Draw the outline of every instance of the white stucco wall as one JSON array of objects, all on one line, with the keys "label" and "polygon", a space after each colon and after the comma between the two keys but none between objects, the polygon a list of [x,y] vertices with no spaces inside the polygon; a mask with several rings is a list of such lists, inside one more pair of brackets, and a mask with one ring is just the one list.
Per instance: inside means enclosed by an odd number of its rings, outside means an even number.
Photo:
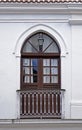
[{"label": "white stucco wall", "polygon": [[82,56],[82,38],[81,34],[82,26],[80,25],[73,25],[72,28],[72,94],[71,109],[71,116],[74,118],[78,118],[80,117],[81,119],[82,115],[82,110],[81,112],[82,106],[82,84],[81,82],[82,78],[81,74],[82,76],[82,64],[81,60]]},{"label": "white stucco wall", "polygon": [[[77,119],[75,118],[81,119],[82,117],[82,111],[81,113],[82,107],[82,85],[81,81],[82,73],[81,68],[82,64],[81,60],[82,54],[82,43],[81,45],[82,37],[81,38],[82,30],[82,25],[73,25],[72,21],[70,21],[71,14],[65,14],[65,12],[60,15],[59,13],[55,14],[53,10],[53,13],[47,14],[47,12],[42,15],[41,13],[36,12],[32,14],[27,12],[16,14],[14,11],[12,14],[5,12],[1,14],[0,15],[0,119],[15,119],[19,118],[19,112],[20,108],[19,107],[18,96],[16,90],[20,89],[20,50],[22,45],[24,41],[29,35],[35,31],[39,30],[43,30],[47,32],[54,37],[58,41],[61,51],[61,88],[66,90],[65,93],[64,104],[63,108],[64,114],[64,118],[67,119]],[[73,17],[77,18],[78,21],[78,17]]]}]

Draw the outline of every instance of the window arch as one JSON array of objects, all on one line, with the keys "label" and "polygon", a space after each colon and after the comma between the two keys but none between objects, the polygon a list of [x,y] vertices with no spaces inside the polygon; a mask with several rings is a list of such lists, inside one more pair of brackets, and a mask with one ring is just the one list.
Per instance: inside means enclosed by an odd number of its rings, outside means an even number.
[{"label": "window arch", "polygon": [[28,38],[25,41],[22,47],[21,52],[21,89],[23,92],[23,93],[21,92],[22,97],[21,100],[22,104],[21,109],[21,118],[31,118],[35,117],[48,118],[48,117],[59,118],[61,117],[60,102],[60,97],[61,93],[60,90],[61,86],[60,69],[60,50],[57,43],[52,37],[45,33],[41,31],[32,35]]},{"label": "window arch", "polygon": [[21,88],[25,88],[25,86],[27,86],[26,88],[29,88],[29,86],[36,86],[40,87],[49,86],[55,87],[53,86],[60,88],[60,50],[56,42],[53,38],[46,34],[42,32],[38,32],[31,36],[29,37],[31,38],[26,39],[23,46],[21,51],[22,61],[22,79],[22,84]]},{"label": "window arch", "polygon": [[[48,52],[53,53],[58,53],[56,54],[60,53],[60,50],[55,40],[47,34],[42,32],[37,32],[39,33],[36,33],[28,38],[29,39],[26,39],[23,45],[22,49],[22,53],[26,52],[27,53],[36,53],[40,52],[45,53],[50,53]],[[41,43],[39,42],[42,42],[42,45],[43,47],[41,51],[40,48],[39,49]]]}]

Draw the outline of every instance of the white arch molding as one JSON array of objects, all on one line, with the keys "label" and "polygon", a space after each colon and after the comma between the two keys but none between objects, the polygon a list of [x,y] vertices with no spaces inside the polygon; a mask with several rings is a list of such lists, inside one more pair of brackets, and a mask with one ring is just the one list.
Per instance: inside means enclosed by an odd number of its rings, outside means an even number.
[{"label": "white arch molding", "polygon": [[67,46],[64,40],[60,34],[54,29],[49,26],[41,24],[33,26],[21,34],[21,35],[18,39],[16,43],[16,44],[13,54],[15,54],[16,57],[20,57],[21,55],[21,49],[23,44],[25,40],[26,39],[31,35],[36,32],[41,31],[43,31],[47,33],[53,37],[57,42],[60,48],[61,52],[61,56],[63,57],[64,56],[65,57],[67,53],[68,55],[68,51]]}]

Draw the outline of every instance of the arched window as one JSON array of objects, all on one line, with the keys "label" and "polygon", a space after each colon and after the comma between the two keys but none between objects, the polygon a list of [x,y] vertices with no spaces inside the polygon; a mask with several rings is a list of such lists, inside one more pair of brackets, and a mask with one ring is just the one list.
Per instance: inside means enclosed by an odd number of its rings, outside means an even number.
[{"label": "arched window", "polygon": [[32,118],[36,117],[41,118],[47,118],[51,117],[55,118],[59,118],[61,117],[60,102],[60,91],[59,91],[61,87],[60,74],[60,50],[58,46],[56,41],[50,36],[47,34],[43,32],[38,32],[26,39],[22,47],[21,52],[21,93],[22,96],[21,101],[21,118]]},{"label": "arched window", "polygon": [[21,76],[22,81],[21,85],[21,89],[29,89],[33,87],[34,88],[40,88],[47,87],[60,88],[60,51],[58,46],[54,39],[53,39],[45,33],[40,32],[31,36],[30,38],[26,39],[26,40],[22,48],[21,54],[22,58],[22,62],[21,65],[22,67],[21,74],[22,78]]}]

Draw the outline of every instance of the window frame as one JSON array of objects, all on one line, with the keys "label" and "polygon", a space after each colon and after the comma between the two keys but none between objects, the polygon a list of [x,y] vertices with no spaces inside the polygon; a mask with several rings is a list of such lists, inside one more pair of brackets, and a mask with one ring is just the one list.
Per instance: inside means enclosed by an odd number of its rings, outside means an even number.
[{"label": "window frame", "polygon": [[[60,49],[57,43],[52,37],[45,33],[41,32],[41,33],[45,34],[46,35],[52,39],[54,41],[58,48],[59,52],[57,53],[51,53],[53,52],[49,53],[50,52],[46,53],[44,51],[42,52],[37,51],[37,53],[33,53],[27,52],[28,53],[24,52],[23,53],[23,49],[25,45],[26,43],[27,45],[27,41],[33,36],[37,34],[37,33],[36,33],[25,40],[25,41],[22,47],[21,52],[21,74],[20,72],[21,80],[21,84],[20,82],[21,86],[21,90],[24,89],[26,89],[25,85],[26,86],[31,86],[33,85],[31,84],[25,84],[24,85],[23,80],[22,76],[23,78],[22,65],[23,67],[22,63],[23,65],[22,60],[24,58],[51,58],[49,59],[54,58],[58,58],[59,59],[58,64],[58,82],[59,83],[55,84],[55,88],[58,89],[62,88],[61,87],[61,66],[60,53]],[[44,86],[48,85],[47,86],[49,85],[47,83],[46,82]],[[36,83],[32,83],[35,84],[33,86],[36,86]],[[52,87],[51,86],[51,85],[48,86]],[[38,34],[39,33],[40,33],[39,31]]]}]

